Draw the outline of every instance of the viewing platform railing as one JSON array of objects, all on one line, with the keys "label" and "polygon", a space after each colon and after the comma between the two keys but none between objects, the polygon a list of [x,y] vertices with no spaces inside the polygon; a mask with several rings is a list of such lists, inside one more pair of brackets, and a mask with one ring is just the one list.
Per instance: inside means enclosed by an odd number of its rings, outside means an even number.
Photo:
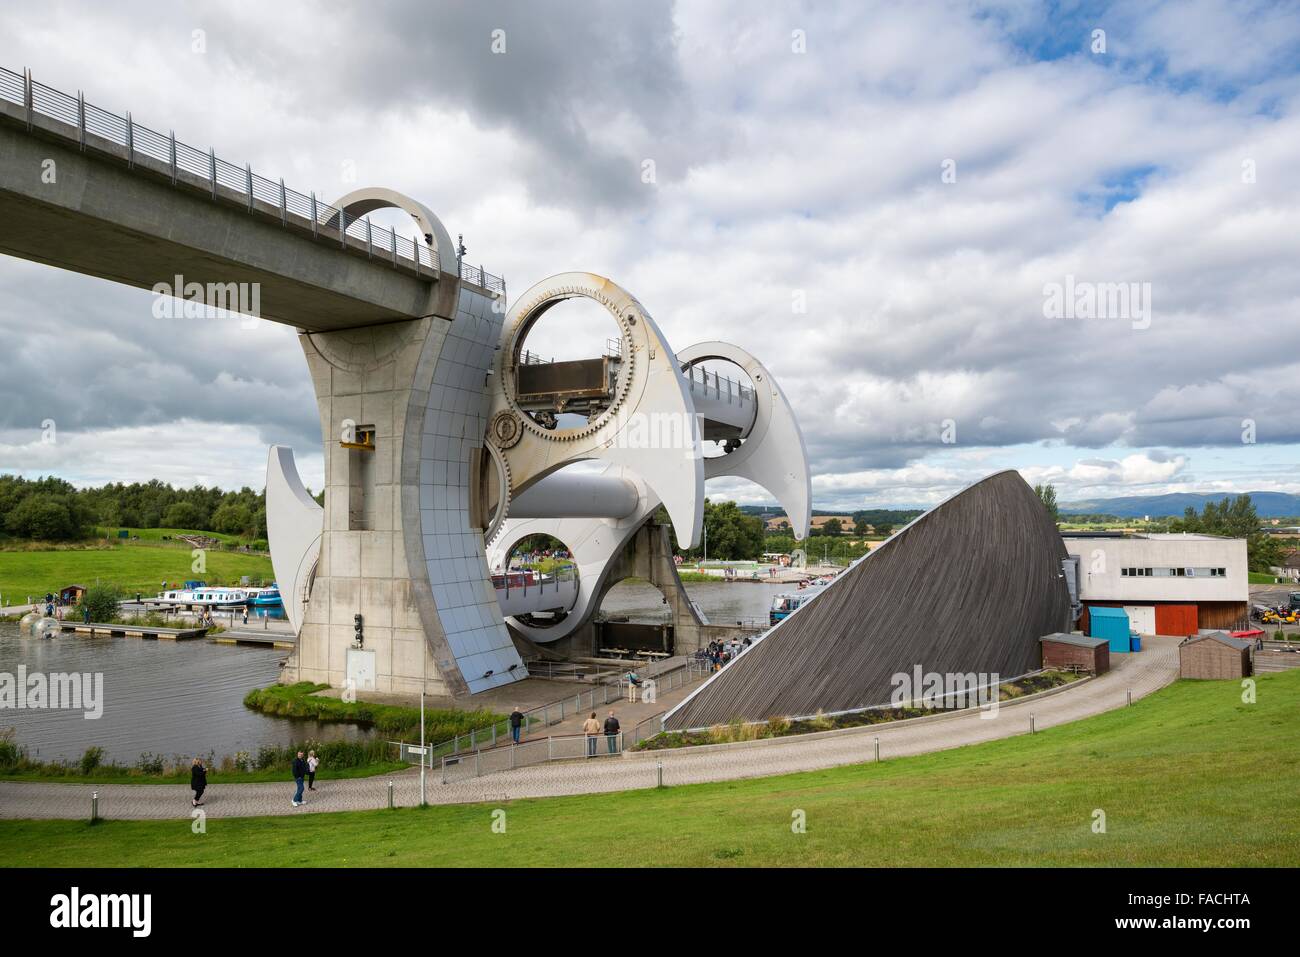
[{"label": "viewing platform railing", "polygon": [[[213,149],[203,151],[176,140],[174,132],[163,134],[134,121],[129,111],[122,117],[89,103],[80,91],[74,96],[35,82],[27,70],[20,74],[0,67],[0,100],[22,108],[29,128],[37,115],[68,127],[61,132],[85,150],[90,135],[125,149],[128,165],[143,157],[165,164],[174,185],[183,173],[205,182],[215,200],[220,188],[244,198],[251,213],[256,201],[278,209],[283,224],[292,220],[309,225],[313,236],[335,237],[346,247],[348,237],[363,242],[370,257],[390,258],[394,266],[402,265],[420,274],[435,276],[440,266],[437,252],[425,243],[400,235],[396,230],[375,225],[365,217],[349,220],[345,212],[317,199],[314,193],[304,194],[286,187],[283,179],[273,181],[254,172],[249,165],[240,167],[218,157]],[[504,279],[462,261],[457,264],[460,278],[495,293],[505,295]]]}]

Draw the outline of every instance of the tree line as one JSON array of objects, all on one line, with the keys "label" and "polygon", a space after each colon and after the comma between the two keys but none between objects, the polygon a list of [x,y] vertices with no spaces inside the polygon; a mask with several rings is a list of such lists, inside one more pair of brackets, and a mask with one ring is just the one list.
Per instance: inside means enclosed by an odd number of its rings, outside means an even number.
[{"label": "tree line", "polygon": [[235,492],[200,485],[179,489],[155,479],[144,483],[111,483],[99,487],[79,489],[67,481],[50,476],[31,480],[11,475],[0,475],[0,528],[10,536],[21,539],[63,541],[92,537],[96,525],[111,528],[171,528],[222,533],[252,539],[266,538],[265,493],[245,487]]}]

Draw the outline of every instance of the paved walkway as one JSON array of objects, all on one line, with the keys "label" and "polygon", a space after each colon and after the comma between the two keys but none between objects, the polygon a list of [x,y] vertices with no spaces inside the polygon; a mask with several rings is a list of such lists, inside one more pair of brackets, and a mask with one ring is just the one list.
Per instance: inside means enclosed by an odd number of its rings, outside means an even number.
[{"label": "paved walkway", "polygon": [[[621,758],[543,764],[442,785],[435,774],[426,779],[427,801],[440,804],[502,801],[510,799],[596,793],[650,787],[657,783],[657,763],[662,762],[665,786],[752,778],[872,761],[874,738],[879,737],[882,757],[889,758],[935,751],[1027,733],[1032,712],[1039,731],[1124,706],[1130,689],[1135,701],[1175,680],[1178,671],[1177,638],[1145,639],[1142,653],[1113,656],[1111,673],[1048,697],[1001,707],[995,718],[981,718],[979,712],[963,712],[947,717],[805,737],[674,751],[629,754]],[[204,806],[210,817],[302,814],[386,807],[388,781],[394,781],[396,804],[407,807],[418,803],[419,772],[405,771],[393,775],[333,782],[324,779],[302,808],[291,807],[292,783],[224,785],[214,774]],[[92,785],[0,782],[0,818],[86,818],[89,814]],[[165,785],[107,785],[98,788],[101,816],[123,819],[187,818],[191,812],[188,787]]]}]

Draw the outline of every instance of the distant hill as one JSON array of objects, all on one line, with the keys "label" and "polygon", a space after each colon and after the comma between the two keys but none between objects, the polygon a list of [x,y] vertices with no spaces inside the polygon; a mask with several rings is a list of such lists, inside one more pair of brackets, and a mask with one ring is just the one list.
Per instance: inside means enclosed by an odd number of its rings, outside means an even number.
[{"label": "distant hill", "polygon": [[[1060,503],[1059,509],[1062,514],[1101,513],[1127,518],[1181,516],[1189,505],[1200,512],[1208,501],[1219,502],[1225,497],[1235,497],[1235,493],[1170,493],[1156,496],[1126,496]],[[1248,492],[1259,516],[1265,518],[1300,516],[1300,495],[1267,491]]]}]

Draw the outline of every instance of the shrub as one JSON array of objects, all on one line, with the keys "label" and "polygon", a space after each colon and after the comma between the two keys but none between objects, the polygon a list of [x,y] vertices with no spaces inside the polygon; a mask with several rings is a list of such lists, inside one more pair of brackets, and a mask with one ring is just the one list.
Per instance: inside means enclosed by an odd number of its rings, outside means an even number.
[{"label": "shrub", "polygon": [[11,769],[17,766],[24,757],[22,749],[15,742],[15,729],[11,727],[0,729],[0,768]]},{"label": "shrub", "polygon": [[791,725],[790,720],[786,717],[773,717],[768,720],[764,730],[765,735],[769,737],[778,737],[783,736],[789,732]]},{"label": "shrub", "polygon": [[83,617],[85,610],[89,609],[89,620],[97,622],[112,622],[119,614],[119,603],[125,596],[116,585],[98,584],[87,588],[75,610],[77,617]]},{"label": "shrub", "polygon": [[808,719],[804,722],[813,732],[822,731],[833,730],[835,726],[834,720],[826,716],[819,710],[816,715]]},{"label": "shrub", "polygon": [[165,765],[165,758],[161,755],[156,755],[150,752],[145,752],[141,754],[136,766],[137,770],[144,775],[162,775]]},{"label": "shrub", "polygon": [[101,765],[104,756],[104,752],[103,748],[96,746],[91,746],[86,749],[80,760],[79,765],[82,775],[89,775]]}]

